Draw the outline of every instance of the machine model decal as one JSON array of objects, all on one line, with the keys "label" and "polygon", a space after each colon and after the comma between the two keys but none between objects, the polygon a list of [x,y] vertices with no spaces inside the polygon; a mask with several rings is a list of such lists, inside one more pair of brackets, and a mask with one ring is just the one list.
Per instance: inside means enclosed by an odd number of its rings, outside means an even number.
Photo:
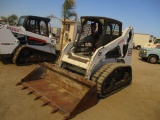
[{"label": "machine model decal", "polygon": [[128,51],[128,55],[126,56],[131,56],[132,54],[132,48],[129,48]]},{"label": "machine model decal", "polygon": [[118,45],[124,42],[124,39],[123,39],[119,41],[118,44]]},{"label": "machine model decal", "polygon": [[1,43],[1,45],[14,45],[14,43]]},{"label": "machine model decal", "polygon": [[12,32],[20,32],[20,30],[16,28],[12,27],[9,27]]}]

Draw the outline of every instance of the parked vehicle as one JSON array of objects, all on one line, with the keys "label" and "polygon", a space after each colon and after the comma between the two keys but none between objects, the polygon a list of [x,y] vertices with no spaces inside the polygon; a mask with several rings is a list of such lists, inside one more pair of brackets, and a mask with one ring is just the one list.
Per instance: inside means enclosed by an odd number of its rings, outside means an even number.
[{"label": "parked vehicle", "polygon": [[54,62],[57,58],[58,53],[59,53],[56,49],[56,41],[54,37],[50,36],[51,32],[50,28],[49,30],[49,25],[50,19],[36,16],[21,16],[20,18],[17,26],[0,25],[0,56],[3,57],[11,57],[13,63],[18,65],[31,63],[38,62]]},{"label": "parked vehicle", "polygon": [[155,48],[151,48],[145,47],[141,48],[139,52],[139,56],[140,56],[142,60],[146,60],[150,63],[154,64],[158,62],[160,62],[160,46],[159,46]]},{"label": "parked vehicle", "polygon": [[158,38],[156,39],[152,42],[148,43],[145,44],[144,47],[153,48],[159,47],[160,45],[160,39]]},{"label": "parked vehicle", "polygon": [[[134,32],[132,27],[126,28],[122,35],[122,22],[117,20],[105,17],[91,16],[81,16],[81,28],[80,33],[77,40],[71,41],[64,47],[58,60],[56,64],[49,64],[45,63],[35,69],[28,75],[18,83],[22,85],[32,93],[36,95],[37,99],[40,99],[44,101],[44,105],[48,105],[54,108],[52,112],[59,112],[67,119],[72,118],[79,113],[97,104],[99,98],[103,98],[108,96],[114,93],[131,84],[132,80],[132,69],[131,64],[132,48],[133,48],[132,44]],[[96,32],[91,31],[91,27],[96,28]]]},{"label": "parked vehicle", "polygon": [[153,35],[148,34],[144,34],[136,33],[134,34],[133,43],[133,48],[138,49],[138,50],[142,47],[147,43],[151,43],[154,42],[154,38],[155,39]]}]

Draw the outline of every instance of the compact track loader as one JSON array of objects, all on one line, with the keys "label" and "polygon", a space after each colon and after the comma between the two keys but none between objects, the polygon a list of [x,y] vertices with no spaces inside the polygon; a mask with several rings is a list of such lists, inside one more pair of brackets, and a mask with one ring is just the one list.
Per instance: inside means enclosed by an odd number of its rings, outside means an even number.
[{"label": "compact track loader", "polygon": [[[120,21],[113,19],[104,17],[90,16],[81,16],[81,31],[79,34],[78,39],[67,44],[64,48],[56,64],[43,63],[18,83],[24,86],[22,87],[29,90],[29,94],[36,94],[36,99],[40,99],[44,101],[44,105],[50,105],[53,109],[52,113],[59,112],[63,115],[66,120],[72,118],[79,113],[97,104],[99,98],[104,98],[120,90],[131,83],[132,79],[132,69],[130,64],[131,62],[132,51],[133,29],[132,27],[128,27],[122,34],[122,24]],[[94,28],[95,32],[94,30],[90,28]]]},{"label": "compact track loader", "polygon": [[36,62],[53,62],[56,60],[57,56],[59,53],[60,52],[56,50],[56,40],[55,38],[51,36],[51,30],[49,30],[49,25],[50,19],[36,16],[21,16],[20,18],[17,26],[1,25],[0,26],[0,56],[3,57],[8,57],[12,58],[13,63],[18,65],[35,63]]}]

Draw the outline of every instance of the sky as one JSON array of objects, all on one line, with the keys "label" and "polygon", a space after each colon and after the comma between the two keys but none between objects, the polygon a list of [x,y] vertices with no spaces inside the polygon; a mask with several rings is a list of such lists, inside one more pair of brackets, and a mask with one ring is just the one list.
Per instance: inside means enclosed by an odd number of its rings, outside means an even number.
[{"label": "sky", "polygon": [[[129,26],[133,26],[134,30],[135,33],[150,34],[156,37],[160,37],[160,0],[75,0],[76,2],[76,6],[75,10],[78,14],[79,18],[82,16],[102,16],[112,18],[121,21],[123,24],[123,30]],[[49,15],[53,15],[59,18],[61,18],[61,12],[62,4],[63,4],[65,0],[0,0],[0,16],[6,16],[6,17],[10,15],[15,14],[19,17],[23,15],[33,15],[38,16],[45,17]]]}]

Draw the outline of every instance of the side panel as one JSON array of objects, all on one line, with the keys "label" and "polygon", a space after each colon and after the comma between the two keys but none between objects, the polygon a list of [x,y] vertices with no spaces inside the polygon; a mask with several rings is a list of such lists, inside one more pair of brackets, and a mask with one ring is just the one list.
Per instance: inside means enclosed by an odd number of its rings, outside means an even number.
[{"label": "side panel", "polygon": [[14,50],[19,44],[19,42],[13,34],[9,28],[6,27],[8,26],[4,26],[0,28],[0,54],[1,56],[6,55],[11,55]]},{"label": "side panel", "polygon": [[[159,57],[160,59],[160,48],[149,48],[147,49],[146,47],[147,53],[147,57],[149,57],[151,55],[155,55]],[[144,49],[145,49],[145,48],[144,47]]]},{"label": "side panel", "polygon": [[55,55],[56,51],[55,46],[54,46],[51,44],[47,44],[43,46],[33,45],[29,45],[27,44],[28,47],[38,50],[50,53],[54,53]]}]

